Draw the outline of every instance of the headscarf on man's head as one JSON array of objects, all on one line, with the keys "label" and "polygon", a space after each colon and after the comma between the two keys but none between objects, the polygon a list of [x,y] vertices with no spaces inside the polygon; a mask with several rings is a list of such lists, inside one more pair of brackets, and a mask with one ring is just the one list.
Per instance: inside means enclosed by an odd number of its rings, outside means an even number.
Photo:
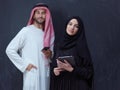
[{"label": "headscarf on man's head", "polygon": [[54,30],[52,20],[51,14],[49,10],[47,5],[46,4],[38,3],[40,4],[36,4],[33,8],[31,12],[30,18],[27,25],[29,25],[33,24],[33,16],[36,10],[38,9],[42,9],[46,11],[46,15],[44,29],[44,47],[51,47],[49,46],[53,44],[53,41],[51,44],[51,38],[55,37],[54,36]]}]

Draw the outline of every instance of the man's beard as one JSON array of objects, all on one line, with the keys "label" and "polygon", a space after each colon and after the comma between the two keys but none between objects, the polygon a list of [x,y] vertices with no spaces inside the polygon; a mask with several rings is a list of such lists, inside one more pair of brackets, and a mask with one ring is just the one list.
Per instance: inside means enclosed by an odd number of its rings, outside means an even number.
[{"label": "man's beard", "polygon": [[[44,24],[45,22],[45,20],[39,20],[35,18],[33,18],[34,22],[36,22],[38,24]],[[43,19],[43,18],[42,17],[42,19]]]}]

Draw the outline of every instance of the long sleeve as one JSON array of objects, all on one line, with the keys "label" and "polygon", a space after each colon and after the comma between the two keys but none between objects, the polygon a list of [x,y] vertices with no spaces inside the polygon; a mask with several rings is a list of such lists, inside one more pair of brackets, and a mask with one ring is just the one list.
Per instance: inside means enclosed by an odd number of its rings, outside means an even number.
[{"label": "long sleeve", "polygon": [[13,39],[9,44],[6,49],[6,53],[9,58],[16,67],[22,72],[24,72],[26,68],[28,65],[27,61],[26,63],[24,59],[23,61],[23,59],[18,52],[20,50],[24,47],[25,39],[25,35],[24,34],[25,32],[24,27]]},{"label": "long sleeve", "polygon": [[[91,60],[90,62],[86,62],[84,65],[80,66],[75,66],[73,72],[72,73],[76,74],[76,75],[88,80],[88,79],[92,78],[94,71],[93,70],[93,66]],[[85,61],[86,61],[86,60],[85,59]]]}]

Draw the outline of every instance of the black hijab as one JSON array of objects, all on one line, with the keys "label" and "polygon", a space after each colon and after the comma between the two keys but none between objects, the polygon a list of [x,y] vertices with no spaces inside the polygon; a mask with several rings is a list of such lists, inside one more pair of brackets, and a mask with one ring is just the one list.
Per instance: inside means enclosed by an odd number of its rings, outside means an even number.
[{"label": "black hijab", "polygon": [[76,47],[75,50],[76,48],[75,52],[78,56],[85,59],[84,62],[86,60],[90,60],[91,63],[91,58],[87,44],[87,41],[86,40],[84,27],[82,19],[78,16],[74,16],[74,17],[69,18],[66,24],[66,28],[67,27],[67,23],[68,24],[70,20],[75,19],[78,21],[78,31],[75,35],[71,36],[67,34],[66,30],[65,29],[65,33],[62,41],[60,42],[59,47],[60,50],[66,50],[71,48]]},{"label": "black hijab", "polygon": [[90,58],[89,49],[88,51],[87,41],[86,40],[84,27],[82,19],[78,16],[74,16],[74,17],[69,18],[66,24],[66,28],[65,26],[66,29],[68,22],[69,23],[70,20],[75,19],[78,21],[78,31],[75,35],[71,36],[67,34],[66,30],[65,29],[65,33],[63,39],[60,43],[61,43],[59,47],[62,51],[63,50],[69,49],[73,47],[76,47],[77,53],[78,51],[79,56],[84,57],[82,58],[86,57]]},{"label": "black hijab", "polygon": [[[76,44],[77,39],[80,37],[81,31],[83,26],[81,22],[81,19],[77,16],[69,18],[66,24],[65,29],[65,33],[63,37],[63,40],[61,40],[61,44],[60,49],[64,50],[69,49],[75,46]],[[71,19],[76,19],[78,22],[78,32],[74,35],[72,36],[67,34],[66,30],[67,24],[68,24],[70,20],[73,20]]]},{"label": "black hijab", "polygon": [[[72,36],[68,35],[65,29],[65,33],[62,41],[61,41],[59,49],[61,50],[65,50],[75,47],[75,53],[74,51],[76,58],[76,64],[79,65],[81,64],[80,61],[82,60],[82,65],[86,64],[87,66],[92,65],[92,61],[90,53],[87,45],[87,41],[86,40],[84,27],[82,19],[78,16],[73,16],[75,17],[71,17],[67,22],[66,25],[67,27],[67,23],[68,24],[70,20],[75,19],[78,21],[78,26],[79,24],[78,31],[74,36]],[[93,77],[91,77],[88,81],[88,82],[90,86],[91,87],[92,87]]]}]

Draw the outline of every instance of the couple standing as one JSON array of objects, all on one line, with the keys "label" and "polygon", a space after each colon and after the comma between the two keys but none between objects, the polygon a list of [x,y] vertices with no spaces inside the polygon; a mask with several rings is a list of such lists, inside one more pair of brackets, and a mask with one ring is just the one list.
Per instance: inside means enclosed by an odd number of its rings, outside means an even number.
[{"label": "couple standing", "polygon": [[[63,40],[61,40],[59,44],[55,44],[55,49],[53,52],[54,42],[54,29],[53,27],[51,15],[47,5],[39,3],[33,7],[29,21],[27,26],[22,28],[9,44],[6,49],[6,52],[9,58],[12,62],[23,74],[23,90],[75,90],[88,90],[91,88],[93,73],[93,67],[91,59],[87,45],[85,36],[83,23],[79,17],[74,17],[70,18],[66,24],[65,29],[65,34],[63,38]],[[64,63],[56,59],[60,56],[64,56],[66,55],[70,55],[74,56],[74,59],[76,64],[73,66],[68,62],[64,59]],[[51,69],[50,67],[51,64]]]}]

